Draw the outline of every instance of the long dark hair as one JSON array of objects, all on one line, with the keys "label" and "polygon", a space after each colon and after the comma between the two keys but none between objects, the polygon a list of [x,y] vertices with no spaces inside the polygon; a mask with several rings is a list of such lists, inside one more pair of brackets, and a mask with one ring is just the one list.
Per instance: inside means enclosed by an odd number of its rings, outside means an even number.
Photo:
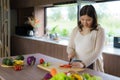
[{"label": "long dark hair", "polygon": [[[93,18],[93,22],[91,28],[91,32],[93,30],[97,30],[97,26],[98,24],[97,19],[97,15],[95,9],[92,5],[86,5],[82,7],[80,11],[80,17],[84,15],[88,15],[89,17]],[[78,26],[82,32],[82,30],[83,24],[82,26],[81,21],[79,21],[78,24]]]}]

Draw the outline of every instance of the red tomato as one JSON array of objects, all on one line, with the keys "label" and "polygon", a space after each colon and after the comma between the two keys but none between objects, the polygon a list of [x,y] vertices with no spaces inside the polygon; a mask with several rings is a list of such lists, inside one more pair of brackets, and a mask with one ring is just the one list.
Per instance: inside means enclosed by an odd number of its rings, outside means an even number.
[{"label": "red tomato", "polygon": [[60,65],[60,67],[67,68],[71,68],[72,66],[68,64],[62,64],[64,65]]},{"label": "red tomato", "polygon": [[20,65],[15,65],[14,68],[14,70],[18,71],[22,70],[22,66]]},{"label": "red tomato", "polygon": [[43,58],[40,59],[40,64],[43,64],[45,62]]}]

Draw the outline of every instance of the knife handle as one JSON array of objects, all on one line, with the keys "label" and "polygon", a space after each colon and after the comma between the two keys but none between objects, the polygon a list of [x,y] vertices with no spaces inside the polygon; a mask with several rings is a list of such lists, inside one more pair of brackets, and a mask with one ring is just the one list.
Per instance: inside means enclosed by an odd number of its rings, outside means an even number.
[{"label": "knife handle", "polygon": [[70,64],[71,64],[72,58],[70,58],[69,63]]}]

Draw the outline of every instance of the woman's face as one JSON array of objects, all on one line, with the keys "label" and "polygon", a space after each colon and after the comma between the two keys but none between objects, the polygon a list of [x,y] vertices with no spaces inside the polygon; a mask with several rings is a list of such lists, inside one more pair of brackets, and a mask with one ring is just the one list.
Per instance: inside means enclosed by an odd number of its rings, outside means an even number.
[{"label": "woman's face", "polygon": [[83,27],[85,27],[90,28],[93,22],[93,18],[88,16],[89,15],[84,15],[80,17],[81,25],[82,23]]}]

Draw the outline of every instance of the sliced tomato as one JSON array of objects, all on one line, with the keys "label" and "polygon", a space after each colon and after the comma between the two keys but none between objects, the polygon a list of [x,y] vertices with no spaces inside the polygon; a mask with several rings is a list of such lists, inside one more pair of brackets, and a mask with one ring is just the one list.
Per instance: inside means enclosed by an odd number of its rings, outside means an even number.
[{"label": "sliced tomato", "polygon": [[60,67],[66,68],[70,68],[73,67],[69,64],[62,64],[64,65],[60,65]]}]

